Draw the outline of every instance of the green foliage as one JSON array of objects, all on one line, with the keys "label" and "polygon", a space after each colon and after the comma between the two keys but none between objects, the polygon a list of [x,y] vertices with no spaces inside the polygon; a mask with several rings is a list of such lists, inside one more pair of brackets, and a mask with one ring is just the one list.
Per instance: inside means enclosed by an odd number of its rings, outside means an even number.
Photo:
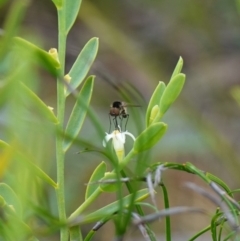
[{"label": "green foliage", "polygon": [[233,98],[237,101],[237,102],[240,107],[240,87],[238,86],[234,87],[231,91],[231,94]]},{"label": "green foliage", "polygon": [[146,125],[147,127],[152,124],[159,121],[174,102],[177,98],[181,91],[185,82],[185,75],[180,73],[182,69],[183,65],[183,59],[180,57],[178,62],[167,86],[163,82],[159,82],[159,83],[152,96],[149,102],[146,115]]},{"label": "green foliage", "polygon": [[94,76],[90,76],[86,81],[81,90],[77,98],[77,100],[75,104],[69,119],[65,132],[68,136],[72,137],[72,140],[66,139],[65,140],[63,144],[64,151],[68,151],[67,150],[70,146],[72,142],[81,130],[83,123],[85,119],[91,98],[93,90],[94,80]]},{"label": "green foliage", "polygon": [[14,41],[16,48],[14,51],[18,51],[18,55],[23,56],[27,59],[26,60],[31,58],[33,55],[34,57],[35,58],[31,59],[44,68],[49,72],[55,77],[59,76],[58,75],[58,69],[60,68],[60,64],[58,61],[51,57],[49,53],[45,51],[31,43],[21,38],[18,37],[14,38]]},{"label": "green foliage", "polygon": [[20,83],[19,87],[22,94],[26,97],[27,101],[33,105],[33,108],[40,112],[44,117],[55,124],[59,123],[56,117],[51,109],[51,107],[48,107],[38,96],[25,85],[22,83]]},{"label": "green foliage", "polygon": [[95,192],[98,187],[98,185],[91,185],[91,183],[93,183],[100,180],[104,177],[104,173],[106,172],[106,164],[105,162],[101,162],[96,168],[92,174],[89,180],[89,183],[90,185],[87,186],[85,196],[85,200],[86,200]]},{"label": "green foliage", "polygon": [[155,123],[151,125],[140,134],[137,138],[134,144],[134,151],[137,153],[147,150],[153,147],[162,137],[165,133],[167,129],[167,125],[165,123],[161,122],[157,123]]},{"label": "green foliage", "polygon": [[8,186],[8,185],[4,183],[0,183],[0,192],[1,196],[4,200],[5,201],[5,205],[11,206],[13,207],[13,211],[20,217],[22,216],[22,209],[20,201],[16,194],[12,189],[12,188]]},{"label": "green foliage", "polygon": [[[154,92],[149,102],[148,109],[147,107],[146,120],[146,126],[148,126],[152,123],[156,116],[152,117],[152,111],[154,107],[159,109],[159,106],[162,95],[163,94],[166,87],[165,83],[160,81]],[[158,114],[159,116],[159,113]]]},{"label": "green foliage", "polygon": [[[75,90],[82,82],[86,76],[96,56],[98,49],[98,40],[97,38],[93,38],[88,41],[88,42],[84,47],[78,56],[69,73],[70,78],[71,78],[70,82],[71,90]],[[68,88],[66,91],[66,96],[70,95],[70,91]]]},{"label": "green foliage", "polygon": [[176,75],[171,79],[164,92],[160,101],[160,106],[159,104],[160,112],[160,118],[162,117],[176,99],[180,93],[183,87],[185,80],[185,75],[183,74],[180,74]]},{"label": "green foliage", "polygon": [[180,57],[174,70],[172,76],[171,75],[170,81],[177,75],[181,73],[183,65],[183,61],[182,57]]},{"label": "green foliage", "polygon": [[[2,181],[0,185],[0,240],[36,240],[59,231],[61,241],[76,240],[81,241],[85,238],[82,233],[82,225],[87,223],[98,222],[96,227],[90,231],[85,240],[91,240],[99,228],[107,222],[113,221],[116,229],[116,238],[122,237],[127,231],[131,223],[140,229],[144,234],[145,239],[152,241],[156,240],[148,223],[161,218],[165,218],[166,241],[171,241],[171,216],[177,213],[178,207],[171,207],[167,188],[162,177],[162,172],[171,169],[193,175],[209,186],[210,190],[216,195],[193,183],[188,183],[187,187],[213,202],[218,208],[211,218],[209,225],[193,236],[190,240],[194,240],[205,232],[211,232],[212,241],[228,240],[237,234],[240,205],[234,198],[234,192],[221,178],[200,169],[191,163],[157,162],[151,165],[151,160],[146,151],[151,151],[167,132],[168,125],[160,120],[179,96],[185,83],[185,74],[181,73],[184,60],[180,57],[168,84],[160,81],[156,87],[150,99],[145,116],[146,127],[140,130],[136,138],[129,131],[123,131],[116,124],[114,133],[110,133],[104,138],[101,123],[94,113],[90,104],[94,89],[95,76],[88,76],[89,71],[96,57],[99,46],[99,40],[95,37],[90,39],[82,49],[67,75],[65,71],[66,44],[68,35],[78,15],[81,4],[81,0],[68,1],[64,0],[53,0],[58,16],[59,33],[58,38],[58,50],[52,49],[48,52],[42,48],[20,37],[16,37],[21,24],[21,20],[29,1],[15,1],[12,5],[10,11],[3,26],[6,33],[0,41],[0,68],[1,74],[0,97],[0,109],[6,116],[3,124],[0,143],[0,176]],[[94,169],[86,189],[84,201],[68,216],[66,210],[68,200],[65,188],[65,165],[68,160],[64,155],[73,143],[80,147],[89,146],[83,152],[93,151],[97,154],[104,156],[104,160]],[[57,87],[57,114],[38,95],[39,76],[37,71],[42,68],[46,71],[46,75],[56,79]],[[114,141],[114,148],[95,147],[92,143],[84,140],[84,136],[81,131],[88,114],[94,126],[95,135],[107,141]],[[116,193],[117,198],[99,209],[87,210],[103,192],[112,192]],[[155,198],[155,190],[160,185],[162,189],[163,194],[164,210],[158,210]],[[128,136],[131,136],[134,142],[127,155],[118,160],[116,152],[125,153],[124,145]],[[66,98],[73,92],[74,105],[68,120],[65,112]],[[239,102],[239,88],[235,87],[231,92],[232,96]],[[128,169],[129,163],[136,159],[136,167],[133,174]],[[145,214],[142,208],[143,204],[155,212],[149,216]],[[56,181],[50,170],[56,161]],[[78,172],[80,177],[86,170],[83,164]],[[193,209],[180,207],[179,213],[187,212]],[[106,173],[108,160],[112,171]],[[84,196],[81,189],[74,195]],[[149,163],[146,170],[139,165]],[[142,190],[141,182],[149,187]],[[153,205],[149,203],[147,197],[151,197]],[[56,145],[56,151],[52,146],[52,142]],[[81,155],[81,164],[85,161]],[[56,192],[56,200],[52,197]],[[200,211],[205,214],[205,209]],[[126,176],[125,171],[130,174]],[[127,184],[125,189],[123,183]]]},{"label": "green foliage", "polygon": [[68,34],[74,23],[77,17],[80,7],[82,0],[69,1],[65,0],[64,2],[63,0],[63,10],[65,14],[65,19],[64,17],[65,25],[65,31],[66,35]]},{"label": "green foliage", "polygon": [[112,203],[96,211],[85,216],[83,221],[80,223],[84,223],[95,222],[101,219],[102,218],[111,216],[116,213],[118,212],[120,204],[121,201],[124,208],[127,208],[130,204],[132,201],[133,196],[134,198],[134,203],[137,202],[139,202],[145,199],[149,196],[149,192],[148,189],[143,189],[136,192],[135,195],[131,194],[125,197],[120,201],[121,200]]},{"label": "green foliage", "polygon": [[59,9],[62,7],[64,0],[52,0],[58,10]]},{"label": "green foliage", "polygon": [[103,182],[114,180],[117,180],[117,177],[116,173],[112,173],[109,172],[105,173],[104,177],[99,181],[104,183],[101,183],[100,185],[100,189],[104,192],[116,192],[118,190],[119,186],[117,183],[105,183]]},{"label": "green foliage", "polygon": [[[0,60],[7,56],[6,55],[9,50],[12,43],[13,37],[16,36],[16,35],[19,30],[25,11],[30,1],[28,0],[24,0],[20,1],[14,1],[11,6],[10,10],[5,20],[3,28],[5,32],[2,39],[1,38],[0,47]],[[0,4],[0,8],[4,2],[3,0]]]}]

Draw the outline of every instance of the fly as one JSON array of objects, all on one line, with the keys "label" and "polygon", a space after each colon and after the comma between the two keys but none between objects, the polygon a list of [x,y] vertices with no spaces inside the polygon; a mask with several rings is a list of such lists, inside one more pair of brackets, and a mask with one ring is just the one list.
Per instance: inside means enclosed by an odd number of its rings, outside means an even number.
[{"label": "fly", "polygon": [[[120,101],[114,101],[110,106],[109,116],[110,122],[110,130],[111,128],[111,116],[114,118],[112,118],[114,125],[114,126],[116,130],[120,128],[118,127],[122,128],[122,121],[124,117],[126,120],[125,126],[125,130],[126,130],[127,122],[128,122],[129,114],[127,112],[127,107],[141,107],[138,105],[134,105],[130,104]],[[119,124],[118,123],[118,118],[119,120]]]}]

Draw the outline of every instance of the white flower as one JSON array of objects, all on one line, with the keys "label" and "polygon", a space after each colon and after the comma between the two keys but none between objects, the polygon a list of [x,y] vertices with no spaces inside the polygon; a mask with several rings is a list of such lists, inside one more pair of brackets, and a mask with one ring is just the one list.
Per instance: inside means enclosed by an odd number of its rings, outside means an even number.
[{"label": "white flower", "polygon": [[124,147],[126,136],[126,135],[130,136],[135,142],[135,138],[129,131],[121,132],[121,128],[119,132],[119,130],[115,130],[110,134],[106,133],[105,139],[103,141],[103,145],[105,148],[107,143],[111,138],[113,142],[113,146],[116,153],[118,157],[119,161],[123,159],[124,157]]}]

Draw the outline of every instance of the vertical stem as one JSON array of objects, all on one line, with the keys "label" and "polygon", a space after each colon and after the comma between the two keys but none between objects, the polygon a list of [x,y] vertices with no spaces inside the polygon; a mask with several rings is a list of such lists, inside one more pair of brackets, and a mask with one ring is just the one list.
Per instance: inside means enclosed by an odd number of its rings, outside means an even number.
[{"label": "vertical stem", "polygon": [[[166,232],[165,230],[166,237],[166,241],[171,241],[171,225],[170,216],[166,216],[165,220],[165,224]],[[163,185],[161,185],[164,197],[164,203],[165,209],[169,209],[170,205],[169,207],[169,202],[167,189],[163,183],[161,184]]]},{"label": "vertical stem", "polygon": [[[61,135],[57,135],[56,140],[56,151],[57,173],[57,177],[58,187],[56,191],[57,196],[58,206],[59,217],[60,221],[65,222],[66,220],[65,202],[64,183],[64,160],[65,154],[63,150],[63,138]],[[59,60],[61,65],[60,76],[61,79],[64,76],[65,68],[65,59],[66,45],[65,22],[64,13],[62,9],[58,9],[58,46]],[[57,85],[57,115],[59,123],[58,126],[61,130],[63,128],[64,118],[65,105],[64,86],[62,80],[58,78]],[[61,227],[61,241],[68,241],[68,229],[65,227]]]}]

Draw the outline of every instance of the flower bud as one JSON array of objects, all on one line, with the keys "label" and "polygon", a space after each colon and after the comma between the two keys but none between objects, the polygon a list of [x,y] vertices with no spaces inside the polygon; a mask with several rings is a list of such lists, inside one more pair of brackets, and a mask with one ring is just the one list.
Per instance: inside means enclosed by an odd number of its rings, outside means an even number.
[{"label": "flower bud", "polygon": [[51,48],[48,52],[52,58],[53,58],[59,63],[60,63],[59,60],[58,52],[56,48]]}]

